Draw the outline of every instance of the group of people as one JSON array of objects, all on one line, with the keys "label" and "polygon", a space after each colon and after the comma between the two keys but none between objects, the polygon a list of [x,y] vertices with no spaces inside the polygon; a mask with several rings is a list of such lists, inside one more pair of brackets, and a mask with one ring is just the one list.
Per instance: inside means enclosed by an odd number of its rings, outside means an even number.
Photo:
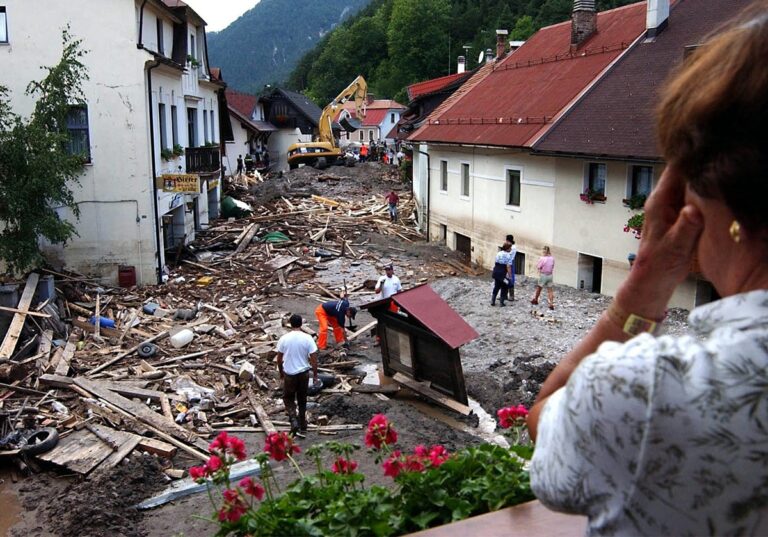
[{"label": "group of people", "polygon": [[405,154],[402,149],[397,144],[393,145],[389,144],[383,141],[372,141],[368,144],[362,143],[359,149],[354,153],[347,152],[348,155],[355,155],[360,162],[371,162],[380,161],[386,164],[397,166],[405,158]]},{"label": "group of people", "polygon": [[265,151],[259,151],[255,156],[248,152],[243,159],[243,155],[238,155],[236,163],[236,174],[239,178],[244,173],[252,173],[255,169],[268,168],[270,163],[268,151],[264,150]]},{"label": "group of people", "polygon": [[[309,376],[311,371],[314,385],[318,383],[318,352],[326,350],[328,345],[328,329],[332,330],[336,344],[348,349],[349,345],[345,324],[347,319],[354,320],[358,311],[356,307],[351,306],[346,293],[342,293],[341,298],[321,303],[314,311],[319,327],[317,340],[302,330],[303,318],[297,314],[291,315],[289,322],[291,330],[280,338],[276,347],[278,371],[283,382],[283,399],[289,419],[292,435],[305,438],[307,430],[306,407],[309,388]],[[378,298],[386,299],[402,290],[401,282],[394,272],[394,266],[390,263],[384,267],[385,275],[378,278],[375,289]],[[396,312],[396,307],[393,302],[390,307]]]},{"label": "group of people", "polygon": [[[500,307],[505,306],[507,300],[514,301],[515,297],[514,287],[515,283],[515,269],[514,265],[517,252],[514,235],[506,235],[506,239],[496,256],[492,272],[493,286],[491,301],[491,306],[495,306],[498,295]],[[550,310],[554,310],[554,283],[553,279],[554,259],[548,246],[543,246],[542,254],[537,263],[538,278],[531,304],[538,305],[538,301],[543,288],[547,288],[548,306]]]}]

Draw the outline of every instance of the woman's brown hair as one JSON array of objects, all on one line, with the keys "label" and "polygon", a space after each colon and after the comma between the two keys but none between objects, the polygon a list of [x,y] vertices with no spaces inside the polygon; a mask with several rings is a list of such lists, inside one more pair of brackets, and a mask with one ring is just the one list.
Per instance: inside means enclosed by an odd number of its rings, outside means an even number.
[{"label": "woman's brown hair", "polygon": [[675,168],[699,195],[722,199],[742,224],[756,231],[766,231],[768,224],[766,205],[768,201],[768,1],[762,0],[752,5],[738,20],[715,33],[687,59],[663,91],[657,119],[660,146],[667,163]]}]

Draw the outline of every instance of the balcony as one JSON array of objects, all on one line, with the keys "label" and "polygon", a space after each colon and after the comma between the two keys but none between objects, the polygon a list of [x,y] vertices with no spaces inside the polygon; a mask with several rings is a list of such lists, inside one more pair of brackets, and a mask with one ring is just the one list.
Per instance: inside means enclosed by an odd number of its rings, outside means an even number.
[{"label": "balcony", "polygon": [[214,147],[198,147],[185,149],[186,163],[186,173],[214,173],[219,171],[221,166],[219,146]]}]

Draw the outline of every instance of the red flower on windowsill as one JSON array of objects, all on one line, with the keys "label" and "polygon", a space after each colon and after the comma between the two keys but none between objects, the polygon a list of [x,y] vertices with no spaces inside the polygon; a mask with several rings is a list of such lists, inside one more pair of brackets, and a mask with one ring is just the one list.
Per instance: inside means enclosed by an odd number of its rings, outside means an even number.
[{"label": "red flower on windowsill", "polygon": [[592,204],[597,201],[600,202],[605,202],[607,198],[603,192],[594,191],[588,188],[583,191],[579,196],[580,200],[588,204]]}]

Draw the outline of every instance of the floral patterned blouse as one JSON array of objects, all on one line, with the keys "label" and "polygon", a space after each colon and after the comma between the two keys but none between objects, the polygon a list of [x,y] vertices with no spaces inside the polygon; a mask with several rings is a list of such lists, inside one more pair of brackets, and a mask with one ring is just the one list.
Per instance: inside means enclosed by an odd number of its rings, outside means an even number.
[{"label": "floral patterned blouse", "polygon": [[533,491],[544,504],[556,510],[589,516],[588,535],[768,535],[768,290],[759,290],[722,299],[694,310],[688,319],[696,335],[682,337],[641,335],[625,343],[605,342],[576,368],[566,385],[550,397],[539,419],[537,443],[530,471]]}]

